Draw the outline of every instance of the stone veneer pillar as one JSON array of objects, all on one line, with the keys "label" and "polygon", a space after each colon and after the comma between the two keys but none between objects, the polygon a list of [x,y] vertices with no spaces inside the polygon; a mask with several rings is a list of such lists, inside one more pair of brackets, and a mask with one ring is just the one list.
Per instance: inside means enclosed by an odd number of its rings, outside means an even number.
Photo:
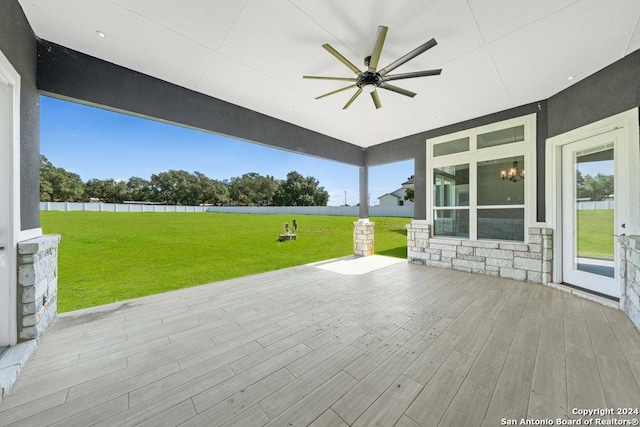
[{"label": "stone veneer pillar", "polygon": [[620,275],[623,282],[622,294],[620,300],[620,307],[628,316],[637,328],[640,329],[640,236],[624,236],[619,238],[620,246]]},{"label": "stone veneer pillar", "polygon": [[359,256],[366,256],[373,255],[374,251],[374,227],[375,223],[371,222],[367,219],[360,219],[354,223],[354,255]]},{"label": "stone veneer pillar", "polygon": [[18,340],[23,341],[39,338],[52,322],[56,316],[57,310],[58,245],[61,237],[57,235],[39,237],[18,243]]},{"label": "stone veneer pillar", "polygon": [[529,243],[486,241],[475,241],[452,238],[431,238],[431,225],[425,220],[414,220],[407,226],[408,254],[408,261],[412,263],[457,270],[537,283],[548,283],[552,281],[552,267],[553,251],[552,228],[528,227]]}]

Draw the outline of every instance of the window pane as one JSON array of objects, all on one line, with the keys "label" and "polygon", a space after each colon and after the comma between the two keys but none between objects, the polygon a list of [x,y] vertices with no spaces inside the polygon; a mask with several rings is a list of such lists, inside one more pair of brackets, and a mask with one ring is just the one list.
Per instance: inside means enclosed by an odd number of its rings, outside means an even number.
[{"label": "window pane", "polygon": [[433,205],[438,207],[459,206],[469,206],[469,164],[463,165],[459,165],[434,168],[433,191],[434,200]]},{"label": "window pane", "polygon": [[516,182],[501,177],[504,170],[508,177],[510,169],[514,169],[514,161],[517,162],[518,171],[524,171],[525,165],[524,156],[520,156],[515,158],[498,159],[484,162],[478,162],[477,174],[477,201],[479,206],[498,205],[521,205],[525,203],[524,196],[524,181],[517,172],[514,178]]},{"label": "window pane", "polygon": [[459,210],[434,210],[434,235],[439,236],[469,237],[469,212],[466,208]]},{"label": "window pane", "polygon": [[478,239],[489,239],[519,241],[524,241],[524,208],[516,208],[514,209],[478,209],[477,213],[478,217],[478,232],[477,230]]},{"label": "window pane", "polygon": [[487,133],[477,136],[477,148],[479,149],[496,146],[522,141],[524,140],[524,125],[520,125],[515,127]]},{"label": "window pane", "polygon": [[608,144],[575,153],[575,180],[573,184],[575,189],[576,201],[574,205],[575,225],[573,236],[573,243],[575,250],[574,266],[577,270],[608,277],[615,278],[615,235],[614,223],[615,213],[613,200],[615,196],[614,191],[614,151],[613,144]]},{"label": "window pane", "polygon": [[469,136],[464,138],[460,139],[438,144],[433,146],[433,157],[437,157],[445,155],[468,151],[469,149]]}]

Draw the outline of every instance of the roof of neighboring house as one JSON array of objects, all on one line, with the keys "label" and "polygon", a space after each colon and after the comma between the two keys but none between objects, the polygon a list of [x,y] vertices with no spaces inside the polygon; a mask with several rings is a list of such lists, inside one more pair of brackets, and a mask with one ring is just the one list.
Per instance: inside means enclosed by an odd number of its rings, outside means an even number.
[{"label": "roof of neighboring house", "polygon": [[414,178],[409,178],[408,180],[402,183],[402,187],[406,189],[413,189],[414,187]]},{"label": "roof of neighboring house", "polygon": [[386,196],[392,196],[397,198],[401,198],[400,197],[394,194],[390,193],[387,193],[377,198],[380,199]]},{"label": "roof of neighboring house", "polygon": [[404,196],[400,196],[396,194],[393,193],[396,193],[400,191],[404,191],[404,188],[399,188],[399,189],[392,191],[394,192],[384,194],[381,196],[377,198],[380,199],[383,197],[388,196],[392,196],[397,198],[401,198]]}]

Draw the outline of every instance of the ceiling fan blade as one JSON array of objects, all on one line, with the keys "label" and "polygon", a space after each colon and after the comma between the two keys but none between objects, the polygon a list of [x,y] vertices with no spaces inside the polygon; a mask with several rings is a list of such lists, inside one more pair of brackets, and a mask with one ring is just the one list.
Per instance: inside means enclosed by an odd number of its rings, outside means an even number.
[{"label": "ceiling fan blade", "polygon": [[375,72],[378,65],[379,60],[383,47],[386,36],[388,29],[386,26],[379,26],[377,33],[376,41],[374,45],[368,67],[368,72]]},{"label": "ceiling fan blade", "polygon": [[386,82],[386,81],[390,81],[410,78],[419,77],[439,75],[441,74],[442,69],[438,69],[434,70],[429,70],[414,72],[404,73],[384,76],[382,80]]},{"label": "ceiling fan blade", "polygon": [[340,81],[347,81],[356,82],[357,78],[334,77],[330,76],[308,76],[306,75],[302,78],[307,79],[325,80]]},{"label": "ceiling fan blade", "polygon": [[342,55],[332,47],[328,44],[325,44],[321,46],[330,53],[350,69],[357,75],[361,75],[361,71],[358,68]]},{"label": "ceiling fan blade", "polygon": [[387,73],[402,65],[410,60],[423,53],[429,49],[437,45],[437,42],[432,37],[432,39],[400,58],[379,71],[380,75],[384,77]]},{"label": "ceiling fan blade", "polygon": [[325,94],[319,96],[314,99],[320,100],[319,99],[338,93],[355,87],[357,86],[355,84],[344,87]]},{"label": "ceiling fan blade", "polygon": [[349,108],[349,107],[362,92],[362,90],[363,89],[359,88],[358,89],[356,92],[347,103],[343,108],[343,110]]},{"label": "ceiling fan blade", "polygon": [[408,90],[392,85],[385,83],[384,83],[377,87],[381,88],[407,96],[412,98],[418,94],[416,93]]},{"label": "ceiling fan blade", "polygon": [[379,96],[377,92],[377,90],[374,90],[371,94],[372,99],[377,110],[378,109],[382,107]]}]

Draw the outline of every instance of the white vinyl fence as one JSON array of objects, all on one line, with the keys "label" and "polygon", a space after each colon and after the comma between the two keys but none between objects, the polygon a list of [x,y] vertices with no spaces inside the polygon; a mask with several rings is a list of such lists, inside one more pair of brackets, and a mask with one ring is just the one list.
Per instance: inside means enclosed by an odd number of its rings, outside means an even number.
[{"label": "white vinyl fence", "polygon": [[577,210],[603,210],[614,209],[614,200],[607,200],[605,201],[583,201],[577,202]]},{"label": "white vinyl fence", "polygon": [[[161,205],[117,204],[90,202],[86,203],[78,202],[40,202],[40,211],[85,211],[108,212],[212,212],[258,214],[282,214],[305,215],[350,216],[355,217],[359,216],[359,206],[305,206],[295,207],[291,206],[285,207],[215,206],[183,206]],[[413,217],[413,206],[369,206],[369,217],[385,216],[390,217]]]},{"label": "white vinyl fence", "polygon": [[182,206],[160,205],[119,204],[92,202],[40,202],[40,211],[84,211],[107,212],[206,212],[209,207],[197,206]]}]

